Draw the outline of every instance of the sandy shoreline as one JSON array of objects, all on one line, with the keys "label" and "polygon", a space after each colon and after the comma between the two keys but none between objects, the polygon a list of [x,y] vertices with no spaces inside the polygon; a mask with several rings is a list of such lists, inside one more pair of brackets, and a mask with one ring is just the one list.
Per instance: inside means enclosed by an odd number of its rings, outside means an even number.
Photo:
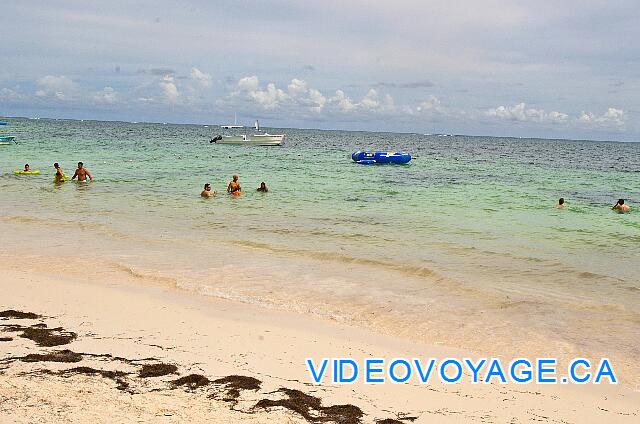
[{"label": "sandy shoreline", "polygon": [[[335,422],[369,422],[416,417],[415,422],[635,422],[639,415],[640,393],[627,386],[575,386],[436,384],[427,386],[414,384],[354,385],[313,385],[304,363],[305,358],[339,357],[366,358],[474,356],[469,352],[408,342],[338,323],[296,314],[263,309],[257,306],[197,296],[167,287],[143,285],[124,270],[105,269],[87,281],[76,275],[56,275],[55,271],[29,267],[29,261],[37,262],[37,257],[17,259],[3,254],[0,269],[1,310],[16,310],[41,314],[43,318],[32,320],[3,319],[0,324],[30,326],[39,323],[77,333],[77,338],[68,344],[52,347],[38,347],[34,342],[4,328],[0,336],[13,339],[0,343],[1,368],[0,383],[0,422],[126,422],[187,421],[234,422],[308,422],[299,414],[279,405],[293,393],[301,393],[319,398],[322,408],[347,404],[362,412],[362,420],[350,421],[336,418]],[[49,353],[63,349],[82,354],[82,360],[73,363],[5,361],[10,357]],[[155,363],[174,364],[177,374],[148,378],[138,377],[142,365]],[[83,366],[98,370],[121,371],[129,390],[120,390],[117,375],[64,374],[67,370]],[[234,383],[213,383],[237,374],[259,381],[259,387],[232,391]],[[193,390],[170,383],[191,374],[203,376],[211,383]],[[307,418],[322,417],[335,409],[311,409]],[[277,391],[282,388],[299,392]]]}]

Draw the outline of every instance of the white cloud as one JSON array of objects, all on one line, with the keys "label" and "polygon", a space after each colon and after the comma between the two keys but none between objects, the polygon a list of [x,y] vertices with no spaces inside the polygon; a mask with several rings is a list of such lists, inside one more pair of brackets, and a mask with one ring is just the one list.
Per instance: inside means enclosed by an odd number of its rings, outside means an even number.
[{"label": "white cloud", "polygon": [[596,129],[611,129],[624,130],[628,118],[627,114],[624,110],[610,107],[606,112],[601,115],[597,115],[591,112],[582,111],[577,117],[572,118],[566,113],[555,111],[547,112],[543,109],[527,108],[524,102],[511,106],[501,106],[489,109],[485,111],[485,116],[496,119],[508,121],[528,122],[537,123],[564,124],[570,125],[574,127],[580,127]]},{"label": "white cloud", "polygon": [[383,95],[375,89],[371,88],[359,102],[355,102],[341,90],[336,90],[335,95],[329,99],[318,89],[309,87],[307,81],[294,77],[287,86],[286,92],[277,87],[275,83],[269,83],[265,88],[261,88],[259,79],[255,76],[249,76],[239,79],[230,97],[244,97],[266,109],[274,109],[280,107],[294,107],[298,110],[309,110],[316,113],[320,113],[324,111],[345,113],[357,110],[364,112],[372,112],[381,113],[392,112],[396,109],[394,99],[388,94]]},{"label": "white cloud", "polygon": [[[270,82],[264,89],[260,87],[260,80],[254,75],[249,77],[239,78],[235,93],[231,96],[244,96],[265,109],[270,110],[291,102],[293,98],[283,90],[275,86],[275,83]],[[298,80],[293,80],[290,86],[293,91],[300,90],[305,85],[304,81]]]},{"label": "white cloud", "polygon": [[237,86],[238,90],[241,91],[249,92],[257,90],[259,86],[259,82],[258,77],[254,75],[254,76],[243,77],[238,81]]},{"label": "white cloud", "polygon": [[357,105],[358,106],[366,110],[372,111],[387,112],[392,112],[395,108],[395,104],[393,98],[388,94],[384,95],[381,99],[377,90],[371,88],[363,98]]},{"label": "white cloud", "polygon": [[525,103],[522,102],[513,106],[499,106],[495,108],[488,109],[485,113],[486,116],[501,120],[527,122],[529,122],[563,124],[569,122],[569,116],[565,113],[554,111],[547,113],[544,109],[527,108]]},{"label": "white cloud", "polygon": [[302,94],[307,92],[307,83],[303,80],[298,79],[294,78],[288,86],[288,90],[289,94],[293,97],[296,97]]},{"label": "white cloud", "polygon": [[380,100],[378,98],[378,92],[374,89],[370,89],[360,102],[360,104],[363,108],[371,110],[379,108],[381,104]]},{"label": "white cloud", "polygon": [[308,87],[306,81],[299,79],[293,78],[287,88],[288,94],[293,103],[300,106],[308,107],[313,111],[319,113],[322,111],[327,102],[326,97],[317,89]]},{"label": "white cloud", "polygon": [[0,89],[0,100],[11,101],[17,101],[21,100],[25,98],[25,96],[20,92],[19,87],[14,87],[13,89],[11,88],[4,88]]},{"label": "white cloud", "polygon": [[336,90],[335,96],[330,99],[330,103],[336,104],[339,110],[343,112],[348,112],[352,111],[356,107],[352,100],[341,90]]},{"label": "white cloud", "polygon": [[211,87],[212,83],[212,78],[210,74],[202,72],[197,68],[193,67],[191,73],[191,79],[195,81],[199,84],[204,88],[208,88]]},{"label": "white cloud", "polygon": [[97,92],[93,97],[97,102],[102,103],[112,104],[116,102],[117,98],[117,94],[115,90],[111,87],[105,87],[102,91]]},{"label": "white cloud", "polygon": [[621,109],[613,108],[610,107],[603,115],[596,115],[590,112],[585,112],[583,110],[577,120],[578,123],[586,126],[598,128],[613,128],[624,129],[627,119],[627,113]]},{"label": "white cloud", "polygon": [[290,97],[282,90],[277,88],[274,83],[269,83],[264,90],[260,89],[249,92],[249,96],[257,103],[264,107],[266,109],[273,109],[279,106],[282,102],[286,101]]},{"label": "white cloud", "polygon": [[316,89],[310,89],[309,92],[309,99],[317,106],[313,106],[312,109],[317,112],[321,112],[327,101],[326,97],[318,90]]},{"label": "white cloud", "polygon": [[178,101],[180,94],[175,83],[174,77],[170,75],[165,75],[159,84],[166,98],[169,102],[174,103]]},{"label": "white cloud", "polygon": [[435,110],[439,110],[441,106],[441,101],[436,96],[432,95],[425,101],[421,102],[417,108],[416,107],[417,112],[430,111]]},{"label": "white cloud", "polygon": [[36,82],[38,89],[35,93],[37,97],[45,98],[50,97],[60,100],[68,100],[73,98],[77,93],[77,86],[71,79],[65,76],[57,76],[47,75],[37,80]]}]

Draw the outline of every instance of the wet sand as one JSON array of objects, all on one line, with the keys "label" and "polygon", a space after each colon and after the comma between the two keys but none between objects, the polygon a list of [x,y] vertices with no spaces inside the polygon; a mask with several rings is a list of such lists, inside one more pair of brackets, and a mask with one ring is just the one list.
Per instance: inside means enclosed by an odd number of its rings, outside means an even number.
[{"label": "wet sand", "polygon": [[475,357],[474,353],[398,339],[316,317],[264,309],[258,306],[199,296],[162,284],[142,284],[134,275],[118,269],[93,267],[66,274],[45,265],[42,257],[1,255],[0,260],[0,326],[0,422],[256,422],[299,423],[308,422],[379,423],[567,422],[571,423],[636,422],[640,416],[640,393],[631,385],[572,386],[439,384],[314,385],[304,364],[305,358],[340,357],[422,358]]}]

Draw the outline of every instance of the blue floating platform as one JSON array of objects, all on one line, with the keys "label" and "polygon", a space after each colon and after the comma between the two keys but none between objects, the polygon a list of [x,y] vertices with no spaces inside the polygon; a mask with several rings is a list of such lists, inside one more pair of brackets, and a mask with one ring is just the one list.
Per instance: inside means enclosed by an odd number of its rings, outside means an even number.
[{"label": "blue floating platform", "polygon": [[407,164],[412,158],[410,154],[406,152],[377,152],[357,151],[352,154],[352,160],[359,164],[371,165],[376,164]]}]

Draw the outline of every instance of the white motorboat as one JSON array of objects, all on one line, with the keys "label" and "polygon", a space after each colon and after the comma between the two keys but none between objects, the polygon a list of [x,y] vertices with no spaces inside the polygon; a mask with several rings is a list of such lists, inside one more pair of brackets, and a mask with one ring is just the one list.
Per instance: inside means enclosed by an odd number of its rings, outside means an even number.
[{"label": "white motorboat", "polygon": [[[236,135],[219,135],[211,140],[212,143],[221,144],[245,145],[254,146],[274,146],[281,145],[285,137],[285,134],[269,134],[266,132],[261,132],[263,133]],[[260,131],[259,123],[256,119],[255,126],[256,131]],[[229,128],[224,126],[221,128]]]},{"label": "white motorboat", "polygon": [[281,145],[284,139],[285,135],[283,134],[274,135],[266,133],[261,134],[252,134],[219,136],[211,140],[217,144],[253,145],[260,146],[272,146]]}]

